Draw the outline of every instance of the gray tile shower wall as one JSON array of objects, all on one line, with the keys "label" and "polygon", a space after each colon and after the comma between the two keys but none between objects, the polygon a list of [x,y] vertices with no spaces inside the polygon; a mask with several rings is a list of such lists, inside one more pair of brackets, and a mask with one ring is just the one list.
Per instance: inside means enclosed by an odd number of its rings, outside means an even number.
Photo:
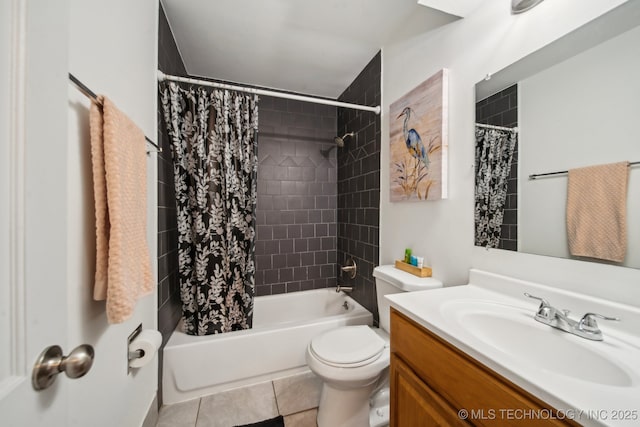
[{"label": "gray tile shower wall", "polygon": [[[514,127],[518,126],[518,113],[517,109],[518,95],[517,84],[512,86],[487,98],[476,103],[476,121],[479,123],[508,127]],[[505,205],[504,216],[499,245],[499,248],[508,250],[517,251],[518,226],[517,223],[517,191],[518,185],[517,181],[518,165],[518,143],[515,147],[510,175],[508,180],[507,197]]]},{"label": "gray tile shower wall", "polygon": [[336,108],[322,105],[264,96],[259,101],[258,174],[258,185],[256,253],[256,295],[277,294],[319,288],[336,286],[336,241],[337,235],[336,212],[337,197],[336,178],[336,149],[333,140],[336,129]]},{"label": "gray tile shower wall", "polygon": [[[344,148],[338,149],[337,159],[338,163],[338,266],[345,265],[348,259],[352,258],[356,261],[358,274],[355,279],[350,279],[346,275],[338,276],[338,283],[347,286],[354,286],[352,297],[374,314],[374,322],[378,324],[378,314],[374,279],[372,275],[373,268],[379,264],[379,225],[381,128],[380,116],[370,112],[338,108],[338,134],[342,136],[349,132],[356,132],[355,138],[346,138]],[[340,101],[376,106],[381,103],[381,56],[379,52],[340,97]]]},{"label": "gray tile shower wall", "polygon": [[[163,337],[162,347],[159,352],[159,386],[158,399],[161,406],[162,368],[162,349],[181,318],[181,305],[177,273],[178,265],[177,249],[178,245],[177,215],[170,141],[165,126],[160,99],[158,99],[158,142],[163,151],[157,155],[158,163],[158,309],[158,328]],[[187,76],[185,67],[177,47],[162,6],[160,5],[158,36],[158,59],[159,69],[168,74]]]}]

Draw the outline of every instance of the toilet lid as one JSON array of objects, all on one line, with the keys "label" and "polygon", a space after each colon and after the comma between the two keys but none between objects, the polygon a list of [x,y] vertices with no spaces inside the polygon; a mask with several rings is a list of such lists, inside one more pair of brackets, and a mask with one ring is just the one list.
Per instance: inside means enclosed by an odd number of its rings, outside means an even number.
[{"label": "toilet lid", "polygon": [[326,332],[312,339],[310,347],[314,355],[326,363],[333,366],[348,367],[355,367],[367,364],[378,358],[385,347],[385,341],[367,326],[348,326],[335,329]]}]

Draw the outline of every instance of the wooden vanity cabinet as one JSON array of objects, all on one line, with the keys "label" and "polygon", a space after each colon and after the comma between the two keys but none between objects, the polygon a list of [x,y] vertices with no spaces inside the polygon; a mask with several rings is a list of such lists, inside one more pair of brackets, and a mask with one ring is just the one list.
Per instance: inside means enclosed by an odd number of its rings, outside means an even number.
[{"label": "wooden vanity cabinet", "polygon": [[477,426],[579,426],[574,421],[563,419],[563,415],[522,389],[392,308],[391,313],[391,362],[390,371],[391,393],[391,406],[390,427]]},{"label": "wooden vanity cabinet", "polygon": [[391,426],[431,427],[436,426],[450,427],[457,426],[467,426],[471,425],[459,418],[456,410],[433,390],[413,372],[409,366],[402,361],[398,356],[392,355],[390,371],[392,396],[392,419]]}]

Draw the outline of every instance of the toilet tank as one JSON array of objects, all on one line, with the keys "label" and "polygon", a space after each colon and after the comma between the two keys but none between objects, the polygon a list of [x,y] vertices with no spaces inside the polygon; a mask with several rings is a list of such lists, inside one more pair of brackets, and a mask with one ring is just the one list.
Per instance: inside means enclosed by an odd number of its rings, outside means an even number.
[{"label": "toilet tank", "polygon": [[442,282],[431,277],[421,278],[398,269],[391,265],[382,265],[375,268],[373,272],[376,282],[376,287],[377,301],[379,313],[379,327],[390,333],[390,303],[384,296],[390,294],[426,290],[440,288],[443,286]]}]

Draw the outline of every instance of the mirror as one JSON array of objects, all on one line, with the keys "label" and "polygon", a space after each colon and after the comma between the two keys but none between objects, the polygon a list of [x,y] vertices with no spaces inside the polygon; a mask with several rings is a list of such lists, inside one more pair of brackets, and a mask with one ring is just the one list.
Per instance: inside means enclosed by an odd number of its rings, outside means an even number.
[{"label": "mirror", "polygon": [[[640,2],[627,2],[550,44],[503,69],[476,85],[476,122],[508,128],[517,127],[515,147],[507,182],[502,226],[499,231],[499,243],[493,247],[527,253],[608,263],[592,258],[580,258],[570,255],[567,240],[566,212],[567,196],[567,173],[560,173],[531,179],[530,175],[565,171],[569,169],[623,161],[640,162],[640,74]],[[640,269],[640,164],[629,167],[627,202],[627,249],[624,261],[613,264]],[[476,173],[484,163],[478,161]],[[476,211],[476,227],[480,224]],[[478,181],[475,192],[478,198]],[[476,239],[476,244],[486,245]]]}]

